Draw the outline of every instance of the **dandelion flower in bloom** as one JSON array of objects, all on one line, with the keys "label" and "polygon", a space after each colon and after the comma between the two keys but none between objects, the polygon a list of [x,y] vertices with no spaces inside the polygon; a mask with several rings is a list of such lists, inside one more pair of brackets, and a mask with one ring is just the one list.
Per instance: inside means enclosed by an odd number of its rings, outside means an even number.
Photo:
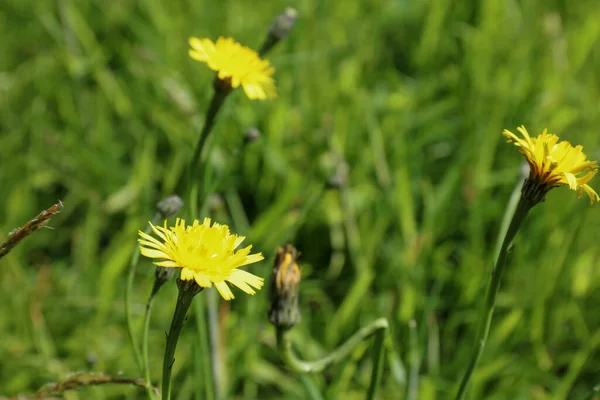
[{"label": "dandelion flower in bloom", "polygon": [[262,60],[256,51],[241,45],[231,38],[219,37],[215,43],[209,39],[192,37],[188,40],[190,45],[189,55],[192,59],[206,63],[209,68],[217,72],[219,80],[228,81],[233,90],[241,84],[248,98],[262,100],[275,97],[276,93],[274,81],[271,76],[275,70],[267,60]]},{"label": "dandelion flower in bloom", "polygon": [[264,283],[263,279],[238,268],[264,259],[261,253],[251,254],[251,245],[236,251],[235,250],[246,237],[231,234],[227,225],[223,225],[216,223],[211,224],[210,218],[205,218],[201,225],[198,220],[194,220],[193,224],[186,226],[185,221],[181,219],[177,219],[174,227],[167,228],[166,221],[164,227],[156,226],[150,223],[153,232],[159,239],[139,230],[140,237],[139,241],[141,254],[147,257],[161,260],[154,263],[158,266],[168,268],[181,268],[180,280],[185,281],[194,281],[201,287],[211,287],[213,283],[221,295],[226,300],[234,299],[234,295],[226,282],[229,282],[248,294],[256,294],[254,289],[260,289]]},{"label": "dandelion flower in bloom", "polygon": [[529,184],[524,185],[524,194],[526,189],[529,191],[529,196],[536,202],[543,200],[544,195],[552,188],[566,185],[580,195],[587,194],[592,203],[600,201],[598,194],[587,184],[598,171],[598,162],[586,160],[582,145],[573,146],[567,141],[559,141],[559,137],[544,130],[541,134],[534,138],[530,137],[525,127],[521,126],[517,130],[522,134],[523,140],[509,130],[504,130],[503,134],[508,138],[508,142],[514,143],[525,157],[530,167]]}]

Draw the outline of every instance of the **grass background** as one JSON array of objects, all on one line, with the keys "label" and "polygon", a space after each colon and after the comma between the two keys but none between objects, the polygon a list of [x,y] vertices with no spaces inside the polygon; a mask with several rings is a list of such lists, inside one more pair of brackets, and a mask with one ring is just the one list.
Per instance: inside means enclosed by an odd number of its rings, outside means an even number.
[{"label": "grass background", "polygon": [[[176,192],[210,100],[212,72],[187,57],[187,37],[232,36],[247,46],[258,47],[273,17],[290,5],[299,11],[297,28],[269,57],[275,67],[279,98],[268,102],[251,102],[238,90],[227,102],[212,137],[213,193],[207,201],[209,215],[245,236],[267,260],[249,270],[266,278],[276,246],[291,242],[302,252],[301,323],[294,332],[299,354],[316,358],[343,341],[364,323],[385,315],[392,325],[381,399],[451,399],[472,349],[474,329],[504,208],[519,178],[522,156],[500,136],[503,129],[525,124],[534,134],[546,127],[572,143],[583,144],[590,159],[600,159],[600,10],[596,1],[451,1],[447,0],[322,2],[318,1],[145,1],[3,0],[0,13],[0,238],[61,198],[66,207],[47,228],[27,239],[0,262],[0,394],[29,393],[71,371],[89,370],[139,377],[126,334],[123,299],[127,266],[139,230],[145,226],[160,198]],[[600,260],[598,208],[561,187],[531,213],[518,236],[513,261],[500,292],[491,337],[472,385],[471,399],[579,399],[589,395],[600,380]],[[361,399],[370,379],[370,343],[322,375],[303,380],[285,371],[274,348],[274,332],[266,319],[267,291],[220,305],[227,397],[238,399],[306,399],[311,388],[325,399]],[[203,375],[194,314],[182,334],[173,371],[176,399],[203,399]],[[158,383],[164,342],[177,292],[172,284],[160,293],[151,327],[152,377]],[[105,386],[67,393],[67,399],[139,399],[144,392],[131,388]],[[134,310],[140,323],[154,268],[144,259],[135,278]],[[348,183],[340,190],[321,190],[342,162],[348,165]],[[262,138],[244,147],[242,142],[248,128],[259,128]]]}]

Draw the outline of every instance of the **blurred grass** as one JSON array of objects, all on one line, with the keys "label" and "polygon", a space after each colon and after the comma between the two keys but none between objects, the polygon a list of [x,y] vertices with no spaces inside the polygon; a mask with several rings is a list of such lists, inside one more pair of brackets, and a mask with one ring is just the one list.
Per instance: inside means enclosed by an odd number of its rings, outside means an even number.
[{"label": "blurred grass", "polygon": [[[501,137],[502,129],[524,124],[534,133],[547,127],[565,139],[584,146],[589,158],[600,159],[600,11],[596,1],[387,1],[323,2],[312,0],[290,2],[198,1],[59,1],[5,0],[0,8],[0,238],[60,198],[66,207],[51,225],[24,242],[0,262],[0,394],[31,392],[69,372],[86,369],[139,377],[125,331],[123,299],[127,261],[136,244],[136,231],[148,223],[155,201],[175,191],[201,125],[210,95],[211,72],[187,57],[187,37],[228,35],[257,48],[273,17],[290,4],[300,12],[297,28],[269,57],[276,68],[279,98],[267,103],[252,102],[236,91],[222,112],[212,139],[211,164],[216,185],[209,206],[210,215],[247,237],[269,259],[251,271],[267,277],[275,246],[291,242],[303,253],[302,322],[294,331],[301,355],[315,358],[352,334],[363,323],[385,315],[392,322],[391,356],[385,368],[382,398],[444,399],[451,397],[471,351],[472,334],[503,210],[517,180],[522,157]],[[600,379],[600,317],[596,311],[600,300],[600,214],[565,189],[558,189],[533,211],[517,239],[513,262],[501,291],[490,340],[471,390],[472,399],[578,399],[590,394]],[[266,321],[265,292],[222,305],[228,397],[305,399],[309,390],[327,398],[361,398],[368,385],[371,361],[367,347],[324,375],[301,379],[285,372],[274,349],[274,333]],[[176,398],[193,399],[202,373],[188,356],[198,350],[192,322],[180,340],[174,372]],[[160,293],[152,322],[151,351],[153,378],[158,381],[164,341],[176,294],[171,286]],[[67,399],[141,398],[143,392],[121,387],[103,387],[69,393]],[[153,267],[144,260],[136,280],[134,309],[140,318],[152,281]],[[341,161],[349,165],[348,185],[340,191],[320,190]],[[259,141],[243,146],[244,131],[255,126],[263,133]]]}]

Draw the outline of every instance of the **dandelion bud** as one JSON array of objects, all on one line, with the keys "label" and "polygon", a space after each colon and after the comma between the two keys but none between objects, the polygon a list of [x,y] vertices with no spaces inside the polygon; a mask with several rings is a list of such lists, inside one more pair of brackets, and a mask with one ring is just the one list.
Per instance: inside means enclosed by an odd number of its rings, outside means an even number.
[{"label": "dandelion bud", "polygon": [[261,135],[260,131],[256,128],[250,128],[245,132],[244,141],[244,145],[254,142],[259,139]]},{"label": "dandelion bud", "polygon": [[155,205],[159,213],[165,218],[172,216],[178,213],[183,206],[183,201],[179,196],[175,195],[171,195],[163,199]]},{"label": "dandelion bud", "polygon": [[297,18],[297,11],[292,8],[287,8],[274,19],[270,27],[269,34],[275,36],[279,40],[284,39],[290,32],[294,28]]},{"label": "dandelion bud", "polygon": [[161,267],[157,266],[155,270],[155,279],[152,291],[151,296],[154,296],[164,284],[168,282],[173,276],[175,272],[175,268],[169,268]]},{"label": "dandelion bud", "polygon": [[88,366],[89,369],[93,368],[98,362],[98,358],[96,354],[92,352],[91,352],[87,354],[86,358],[86,362]]},{"label": "dandelion bud", "polygon": [[301,273],[296,261],[298,256],[298,252],[294,246],[289,244],[283,247],[278,247],[274,262],[274,266],[271,277],[271,304],[269,312],[269,320],[278,328],[290,329],[300,321],[300,315],[298,306],[299,286],[301,279]]},{"label": "dandelion bud", "polygon": [[328,186],[333,189],[338,189],[346,185],[348,180],[349,168],[348,164],[342,160],[336,167],[335,173],[329,178],[328,182]]},{"label": "dandelion bud", "polygon": [[278,42],[286,37],[294,27],[297,19],[297,11],[292,8],[288,8],[276,17],[271,24],[267,37],[260,51],[261,56],[265,54],[275,46]]}]

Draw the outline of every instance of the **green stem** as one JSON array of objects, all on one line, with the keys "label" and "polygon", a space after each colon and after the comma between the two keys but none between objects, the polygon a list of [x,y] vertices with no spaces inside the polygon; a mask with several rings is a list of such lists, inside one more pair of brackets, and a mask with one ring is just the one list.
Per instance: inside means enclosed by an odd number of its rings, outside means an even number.
[{"label": "green stem", "polygon": [[204,296],[201,296],[195,304],[195,310],[198,340],[198,345],[200,349],[201,357],[195,361],[200,365],[202,372],[201,378],[203,379],[204,393],[204,400],[214,400],[215,398],[214,381],[212,377],[210,349],[208,335],[208,330],[205,313],[206,307]]},{"label": "green stem", "polygon": [[[144,323],[142,339],[142,346],[143,368],[143,372],[146,382],[150,383],[151,379],[149,366],[148,343],[149,328],[151,317],[152,308],[155,297],[153,293],[149,298],[146,307],[144,318]],[[148,391],[148,396],[149,400],[151,400],[154,398],[152,392]]]},{"label": "green stem", "polygon": [[[198,202],[201,195],[199,192],[199,186],[193,179],[194,175],[198,172],[201,162],[201,156],[209,135],[216,122],[216,118],[225,100],[232,90],[229,82],[220,80],[217,76],[213,83],[214,93],[209,106],[201,133],[195,146],[193,154],[187,170],[187,175],[186,190],[188,201],[189,213],[189,217],[194,220],[197,216]],[[210,377],[206,379],[212,381],[215,377],[214,371],[215,367],[214,355],[211,358],[213,366],[212,371],[203,368],[205,376],[210,375]],[[201,333],[201,336],[206,336],[206,324],[203,318],[198,324],[198,329]],[[213,383],[205,386],[207,396],[212,392],[211,387],[216,385]],[[201,343],[202,348],[206,346],[206,343]],[[206,179],[204,179],[206,187]]]},{"label": "green stem", "polygon": [[[127,279],[125,295],[126,320],[129,339],[133,349],[135,358],[139,368],[143,370],[144,366],[141,354],[134,331],[132,313],[131,299],[133,290],[133,284],[140,255],[139,247],[136,247],[131,257]],[[157,224],[161,217],[161,213],[156,213],[152,220],[152,224]],[[149,233],[151,227],[148,225],[143,232]]]},{"label": "green stem", "polygon": [[485,296],[484,307],[478,327],[477,332],[477,340],[469,364],[460,384],[455,400],[460,400],[464,399],[467,387],[480,358],[486,343],[489,333],[496,302],[496,296],[499,289],[504,271],[508,263],[509,250],[518,231],[527,214],[534,204],[521,196],[510,224],[505,236],[494,267],[493,267]]},{"label": "green stem", "polygon": [[281,40],[275,36],[271,34],[268,34],[260,49],[258,53],[261,58],[262,58],[267,55],[267,53]]},{"label": "green stem", "polygon": [[371,378],[370,386],[369,386],[366,399],[369,400],[374,400],[378,389],[380,384],[383,368],[385,356],[384,347],[385,335],[386,329],[382,329],[377,331],[376,331],[374,340],[373,349],[373,368]]},{"label": "green stem", "polygon": [[298,359],[292,348],[291,338],[289,336],[289,330],[281,328],[277,328],[277,342],[278,350],[284,362],[289,369],[296,373],[304,374],[305,373],[316,373],[321,372],[327,367],[332,364],[338,363],[348,357],[353,350],[363,341],[380,331],[386,331],[388,327],[388,321],[384,318],[380,318],[359,330],[350,338],[336,349],[326,356],[318,360],[312,361],[305,361]]},{"label": "green stem", "polygon": [[170,400],[171,373],[173,364],[175,360],[174,356],[178,340],[185,320],[186,314],[196,293],[180,288],[174,313],[171,325],[167,336],[167,340],[163,362],[162,379],[162,400]]},{"label": "green stem", "polygon": [[216,291],[207,292],[207,302],[209,337],[212,375],[214,392],[216,400],[222,399],[222,395],[224,383],[224,378],[222,372],[223,367],[222,364],[221,344],[219,332],[219,320],[218,299]]},{"label": "green stem", "polygon": [[195,147],[194,151],[188,170],[188,189],[190,187],[193,173],[197,171],[201,158],[202,151],[204,147],[209,134],[214,126],[218,113],[222,106],[226,98],[231,92],[231,88],[226,86],[227,83],[219,81],[219,79],[215,78],[214,86],[215,90],[212,98],[202,130]]}]

